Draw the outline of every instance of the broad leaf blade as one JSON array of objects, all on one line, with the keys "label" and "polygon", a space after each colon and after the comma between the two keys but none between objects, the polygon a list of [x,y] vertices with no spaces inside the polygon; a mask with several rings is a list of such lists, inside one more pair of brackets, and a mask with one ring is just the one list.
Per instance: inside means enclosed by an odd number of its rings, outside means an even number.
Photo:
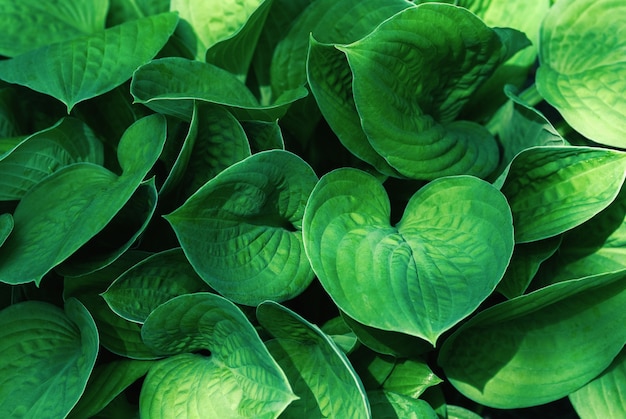
[{"label": "broad leaf blade", "polygon": [[516,243],[524,243],[539,240],[557,235],[585,222],[608,206],[617,196],[626,177],[626,153],[605,149],[586,147],[535,147],[519,153],[511,163],[502,191],[509,201],[514,218]]},{"label": "broad leaf blade", "polygon": [[140,119],[128,129],[120,141],[118,149],[118,160],[124,172],[119,177],[102,167],[88,163],[77,163],[63,168],[36,185],[23,197],[13,214],[15,229],[0,250],[0,281],[12,284],[40,281],[44,274],[68,257],[106,226],[133,194],[158,157],[163,146],[166,132],[165,120],[160,114]]},{"label": "broad leaf blade", "polygon": [[49,45],[8,60],[0,61],[0,79],[29,87],[34,90],[54,97],[65,104],[69,113],[78,102],[95,97],[111,90],[130,78],[136,69],[154,57],[165,44],[176,26],[178,18],[175,14],[167,13],[131,21],[99,32],[92,35],[65,42]]},{"label": "broad leaf blade", "polygon": [[[626,313],[623,309],[626,299],[626,272],[620,271],[556,284],[494,306],[480,313],[465,324],[444,343],[438,360],[450,382],[464,395],[481,404],[504,409],[539,405],[565,397],[591,380],[603,371],[624,346],[626,335],[623,325],[626,320]],[[498,345],[486,345],[485,342],[498,342]]]},{"label": "broad leaf blade", "polygon": [[369,391],[367,393],[372,409],[372,417],[379,419],[395,419],[399,418],[414,419],[436,419],[439,417],[430,405],[425,400],[416,399],[392,392],[379,390],[377,391]]},{"label": "broad leaf blade", "polygon": [[102,296],[112,310],[125,319],[134,322],[143,323],[150,313],[161,304],[179,295],[188,294],[200,291],[207,291],[208,287],[196,273],[190,265],[181,249],[177,248],[154,254],[126,271],[113,282]]},{"label": "broad leaf blade", "polygon": [[19,200],[29,189],[52,173],[70,164],[78,162],[89,162],[101,165],[104,157],[102,144],[96,137],[94,133],[86,124],[75,118],[64,118],[52,127],[38,132],[26,138],[16,146],[0,157],[0,200]]},{"label": "broad leaf blade", "polygon": [[626,350],[623,349],[606,370],[599,376],[578,390],[569,395],[569,399],[574,407],[579,416],[583,419],[602,418],[616,418],[626,416]]},{"label": "broad leaf blade", "polygon": [[473,311],[493,290],[501,279],[513,251],[513,237],[511,213],[504,197],[492,186],[476,178],[463,176],[444,178],[432,182],[413,195],[400,222],[393,228],[390,223],[390,204],[382,185],[372,176],[354,169],[338,169],[324,176],[316,186],[306,207],[303,223],[305,248],[314,270],[326,290],[341,310],[363,324],[381,329],[401,332],[422,338],[434,344],[439,336]]},{"label": "broad leaf blade", "polygon": [[362,383],[346,357],[343,353],[326,334],[294,312],[274,302],[266,301],[257,307],[256,314],[260,324],[274,336],[275,340],[265,342],[268,348],[294,386],[294,391],[300,399],[291,403],[282,415],[287,418],[314,417],[329,417],[364,418],[370,417],[370,410]]},{"label": "broad leaf blade", "polygon": [[43,46],[90,34],[103,30],[109,1],[105,0],[88,1],[60,0],[50,0],[43,2],[36,0],[25,0],[21,1],[3,0],[0,4],[0,19],[3,23],[3,35],[0,41],[0,55],[12,57]]},{"label": "broad leaf blade", "polygon": [[[215,294],[200,293],[176,297],[160,306],[149,315],[142,329],[142,335],[146,344],[163,354],[178,354],[152,367],[142,387],[140,398],[140,414],[154,418],[177,417],[225,417],[248,416],[267,418],[278,416],[295,397],[283,372],[272,358],[247,318],[233,303]],[[210,357],[189,353],[202,349],[211,351]]]},{"label": "broad leaf blade", "polygon": [[229,167],[202,187],[181,207],[166,217],[174,229],[185,253],[198,274],[213,288],[223,295],[241,304],[256,305],[267,299],[281,301],[295,297],[305,289],[313,279],[313,273],[304,252],[301,229],[302,217],[307,199],[317,180],[315,173],[303,160],[291,153],[279,149],[259,153]]},{"label": "broad leaf blade", "polygon": [[98,333],[92,318],[83,305],[73,298],[66,302],[65,311],[47,303],[33,301],[20,303],[6,308],[0,312],[0,380],[0,414],[4,417],[65,417],[76,403],[83,392],[89,376],[94,366],[98,350]]},{"label": "broad leaf blade", "polygon": [[567,122],[583,135],[597,142],[615,147],[626,148],[626,128],[623,121],[626,116],[626,101],[621,93],[625,87],[626,73],[626,59],[623,53],[626,43],[626,37],[621,36],[626,5],[622,2],[613,0],[567,0],[556,2],[542,22],[539,53],[540,65],[537,72],[536,81],[538,90],[549,103],[556,108]]},{"label": "broad leaf blade", "polygon": [[12,215],[8,213],[0,214],[0,247],[3,245],[7,238],[11,233],[13,229],[14,223]]}]

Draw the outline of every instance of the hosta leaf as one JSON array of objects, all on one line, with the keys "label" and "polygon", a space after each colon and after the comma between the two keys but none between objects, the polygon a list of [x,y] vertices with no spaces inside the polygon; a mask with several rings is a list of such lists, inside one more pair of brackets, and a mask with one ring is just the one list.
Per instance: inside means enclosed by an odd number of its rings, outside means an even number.
[{"label": "hosta leaf", "polygon": [[157,193],[153,178],[140,184],[133,194],[120,210],[106,226],[86,243],[78,249],[67,259],[55,268],[55,271],[63,276],[81,276],[98,270],[112,263],[132,246],[147,227],[156,209],[157,203]]},{"label": "hosta leaf", "polygon": [[608,272],[626,269],[626,186],[623,185],[619,195],[607,208],[588,221],[565,233],[558,252],[544,264],[538,274],[537,286],[545,285],[570,279],[580,278],[604,272]]},{"label": "hosta leaf", "polygon": [[448,175],[467,174],[485,177],[496,168],[499,156],[496,141],[483,126],[467,121],[455,121],[462,107],[472,94],[506,57],[507,49],[496,32],[467,10],[446,4],[426,3],[400,12],[381,24],[374,32],[362,39],[349,45],[337,45],[338,49],[345,53],[352,72],[354,101],[361,120],[362,127],[371,146],[393,167],[403,175],[412,178],[429,180]]},{"label": "hosta leaf", "polygon": [[93,370],[86,387],[85,392],[77,404],[72,410],[66,418],[71,419],[93,417],[111,402],[116,397],[130,386],[134,382],[146,374],[151,366],[154,365],[154,361],[140,361],[136,360],[122,359],[98,366]]},{"label": "hosta leaf", "polygon": [[14,223],[12,215],[8,213],[0,214],[0,248],[13,230]]},{"label": "hosta leaf", "polygon": [[89,376],[94,366],[98,350],[98,333],[93,320],[83,305],[75,299],[66,300],[64,311],[48,303],[33,301],[25,302],[10,306],[0,312],[0,400],[0,415],[7,418],[64,417],[76,403],[83,392]]},{"label": "hosta leaf", "polygon": [[23,134],[21,126],[22,125],[20,112],[17,111],[18,103],[16,90],[12,88],[0,88],[0,155],[7,151],[10,148],[5,145],[6,140],[12,137],[17,137],[22,134]]},{"label": "hosta leaf", "polygon": [[0,250],[0,281],[12,284],[34,282],[39,283],[43,275],[72,254],[107,225],[133,194],[158,157],[165,141],[165,119],[159,114],[140,119],[126,131],[118,146],[118,159],[123,172],[119,177],[103,167],[88,163],[77,163],[63,168],[31,188],[18,205],[13,215],[15,226],[14,230]]},{"label": "hosta leaf", "polygon": [[0,55],[12,57],[48,44],[64,41],[103,30],[109,2],[108,0],[83,1],[65,0],[51,0],[44,2],[33,0],[14,1],[8,0],[1,0],[0,5],[0,18],[3,23],[3,35],[0,41]]},{"label": "hosta leaf", "polygon": [[348,326],[344,320],[339,315],[329,320],[322,325],[321,330],[326,334],[333,339],[334,342],[344,353],[349,354],[355,350],[358,346],[358,341],[356,335]]},{"label": "hosta leaf", "polygon": [[434,344],[439,336],[473,311],[492,292],[503,275],[513,250],[513,237],[511,213],[503,195],[488,183],[469,176],[450,177],[431,182],[412,196],[399,223],[394,228],[390,223],[390,204],[384,188],[374,177],[358,170],[345,168],[333,171],[323,177],[313,191],[305,211],[303,222],[305,248],[314,270],[325,289],[340,309],[359,322],[376,328],[405,333],[422,338]]},{"label": "hosta leaf", "polygon": [[65,118],[53,126],[29,136],[13,148],[0,157],[0,200],[18,200],[33,186],[54,172],[70,164],[78,162],[91,162],[97,164],[102,164],[104,155],[102,145],[93,132],[87,125],[75,118]]},{"label": "hosta leaf", "polygon": [[[170,10],[179,12],[181,19],[181,24],[177,33],[189,51],[200,61],[204,60],[206,50],[220,41],[230,37],[242,28],[248,19],[265,0],[226,0],[206,2],[202,0],[170,0]],[[238,52],[233,51],[236,55]]]},{"label": "hosta leaf", "polygon": [[273,150],[271,149],[285,150],[285,145],[284,140],[280,126],[278,125],[278,121],[271,122],[259,121],[241,121],[241,124],[248,138],[251,150],[255,153],[260,151]]},{"label": "hosta leaf", "polygon": [[65,104],[69,113],[78,102],[95,97],[111,90],[130,78],[134,71],[141,65],[152,59],[168,40],[178,21],[178,17],[171,12],[131,21],[84,37],[42,47],[8,60],[0,61],[0,79],[29,87],[34,90],[54,97]]},{"label": "hosta leaf", "polygon": [[209,290],[207,286],[192,268],[181,249],[177,248],[154,254],[131,268],[125,272],[113,282],[102,296],[113,311],[127,320],[142,323],[155,308],[174,297],[180,295]]},{"label": "hosta leaf", "polygon": [[626,153],[605,149],[586,147],[535,147],[519,153],[511,163],[505,182],[501,189],[511,205],[515,228],[515,238],[517,243],[530,242],[550,237],[566,231],[588,220],[605,208],[615,199],[626,177]]},{"label": "hosta leaf", "polygon": [[406,359],[396,363],[392,372],[386,379],[383,385],[383,390],[408,396],[416,399],[420,397],[426,389],[442,382],[440,378],[436,376],[430,368],[425,362],[411,359]]},{"label": "hosta leaf", "polygon": [[250,116],[242,119],[256,119],[268,121],[272,121],[282,116],[292,102],[306,96],[307,92],[303,87],[287,92],[270,104],[265,105],[261,104],[244,83],[239,80],[235,75],[214,65],[177,57],[171,57],[154,60],[141,67],[134,73],[131,85],[131,91],[137,103],[142,103],[156,111],[176,116],[189,121],[192,114],[193,104],[192,99],[227,106],[237,115]]},{"label": "hosta leaf", "polygon": [[229,167],[202,187],[181,207],[166,217],[174,229],[184,251],[195,270],[214,289],[231,300],[241,304],[256,305],[267,299],[279,301],[290,299],[302,292],[313,279],[313,273],[303,248],[301,226],[305,203],[317,180],[315,173],[304,161],[295,155],[281,150],[273,150],[259,153]]},{"label": "hosta leaf", "polygon": [[372,417],[379,419],[395,419],[399,418],[414,419],[436,419],[439,417],[430,405],[426,401],[413,398],[396,393],[378,390],[379,391],[368,391],[367,395],[370,401],[372,412]]},{"label": "hosta leaf", "polygon": [[617,147],[626,148],[626,127],[623,123],[626,113],[626,101],[622,94],[626,86],[626,59],[623,52],[626,47],[626,37],[622,36],[623,15],[626,11],[626,4],[618,0],[565,0],[554,3],[541,26],[539,55],[540,65],[537,72],[536,81],[537,88],[546,101],[556,108],[567,122],[583,135],[597,142]]},{"label": "hosta leaf", "polygon": [[337,347],[329,336],[294,312],[274,302],[266,301],[257,307],[257,317],[260,324],[276,339],[265,342],[270,352],[293,384],[293,389],[300,399],[290,404],[281,417],[291,418],[312,417],[329,417],[370,418],[370,409],[362,383],[343,352]]},{"label": "hosta leaf", "polygon": [[626,350],[623,349],[606,370],[599,376],[578,390],[569,395],[569,399],[574,407],[579,416],[583,419],[604,418],[616,418],[626,416]]},{"label": "hosta leaf", "polygon": [[[626,317],[623,307],[626,302],[626,272],[621,271],[559,283],[497,305],[483,311],[466,323],[444,343],[438,361],[450,382],[463,394],[480,404],[503,409],[540,405],[565,397],[601,373],[621,350],[626,340],[626,331],[623,327]],[[499,342],[491,346],[485,342]]]},{"label": "hosta leaf", "polygon": [[[142,387],[140,398],[140,409],[142,416],[154,418],[177,417],[199,418],[212,417],[247,417],[264,418],[277,417],[295,397],[285,375],[270,355],[246,316],[231,302],[215,294],[199,293],[176,297],[160,306],[149,315],[142,329],[142,335],[146,344],[163,354],[175,355],[155,365],[150,371]],[[199,350],[210,350],[211,356],[189,353]]]},{"label": "hosta leaf", "polygon": [[157,14],[168,12],[170,9],[170,0],[109,0],[110,4],[107,16],[107,26],[112,26],[123,23],[130,20]]},{"label": "hosta leaf", "polygon": [[[256,7],[256,8],[246,19],[242,26],[229,36],[213,45],[207,50],[205,58],[206,62],[214,64],[234,74],[242,81],[246,80],[249,69],[258,40],[269,12],[273,4],[273,0],[265,0],[261,1],[255,0],[247,2]],[[210,33],[214,33],[213,26]]]}]

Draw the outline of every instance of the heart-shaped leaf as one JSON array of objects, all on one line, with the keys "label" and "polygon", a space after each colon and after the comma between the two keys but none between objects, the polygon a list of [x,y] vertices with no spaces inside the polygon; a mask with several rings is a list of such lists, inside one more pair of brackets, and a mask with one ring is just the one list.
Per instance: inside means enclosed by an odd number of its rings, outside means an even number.
[{"label": "heart-shaped leaf", "polygon": [[579,416],[583,419],[602,418],[616,418],[626,416],[626,350],[623,349],[606,370],[599,376],[578,390],[569,395],[569,399],[574,407]]},{"label": "heart-shaped leaf", "polygon": [[143,323],[150,313],[161,304],[179,295],[210,290],[193,269],[180,248],[176,248],[155,254],[147,258],[126,271],[113,282],[102,296],[112,310],[126,320]]},{"label": "heart-shaped leaf", "polygon": [[370,409],[362,383],[344,353],[337,347],[329,336],[294,312],[274,302],[266,301],[257,307],[256,315],[259,323],[276,339],[266,342],[266,345],[293,385],[294,392],[299,396],[299,400],[292,402],[282,415],[287,418],[316,417],[325,417],[366,418],[370,417]]},{"label": "heart-shaped leaf", "polygon": [[[496,408],[509,409],[543,404],[565,397],[600,374],[621,350],[626,340],[626,330],[623,326],[626,321],[626,270],[555,284],[486,309],[467,322],[444,343],[438,359],[448,379],[460,392],[478,403]],[[494,346],[488,342],[498,342]]]},{"label": "heart-shaped leaf", "polygon": [[626,59],[623,52],[626,47],[626,37],[621,36],[623,28],[623,17],[626,12],[626,3],[610,0],[564,0],[554,4],[542,23],[540,36],[539,55],[540,65],[537,71],[536,80],[537,89],[546,100],[555,107],[569,124],[583,135],[599,143],[626,149],[626,126],[623,122],[626,117],[626,101],[622,93],[626,76]]},{"label": "heart-shaped leaf", "polygon": [[425,400],[416,399],[392,392],[377,390],[367,392],[371,405],[373,418],[388,419],[404,418],[427,419],[435,419],[440,418],[429,404]]},{"label": "heart-shaped leaf", "polygon": [[65,311],[48,303],[36,301],[29,301],[9,306],[0,312],[0,401],[0,415],[7,418],[26,417],[65,417],[81,396],[95,363],[98,352],[98,332],[91,316],[82,304],[75,299],[69,299],[65,305]]},{"label": "heart-shaped leaf", "polygon": [[492,292],[503,275],[513,250],[513,234],[511,214],[505,197],[491,185],[474,177],[464,176],[443,178],[432,182],[412,196],[397,227],[390,226],[390,202],[383,187],[373,176],[357,170],[345,168],[333,171],[323,177],[313,190],[305,211],[303,222],[305,248],[313,269],[324,287],[339,308],[361,323],[381,329],[401,332],[420,337],[434,344],[439,336],[473,311]]},{"label": "heart-shaped leaf", "polygon": [[12,215],[8,213],[0,214],[0,247],[2,246],[13,229],[14,223]]},{"label": "heart-shaped leaf", "polygon": [[[176,297],[160,306],[149,315],[142,329],[143,340],[155,350],[165,355],[175,355],[152,367],[142,387],[140,398],[141,416],[156,418],[185,417],[191,418],[222,417],[242,417],[275,418],[297,397],[292,392],[288,380],[263,344],[254,328],[243,313],[233,303],[218,295],[207,293],[198,293]],[[209,350],[212,354],[208,357],[191,353],[200,350]]]},{"label": "heart-shaped leaf", "polygon": [[516,243],[523,243],[544,239],[564,232],[590,219],[609,205],[617,196],[626,177],[626,153],[607,149],[564,146],[566,147],[536,147],[525,150],[516,156],[510,165],[504,184],[501,189],[511,205],[514,221]]},{"label": "heart-shaped leaf", "polygon": [[38,283],[47,272],[71,255],[106,226],[133,194],[160,154],[165,140],[166,130],[165,118],[160,115],[152,115],[138,121],[127,130],[121,140],[118,149],[118,159],[123,171],[119,177],[103,167],[89,163],[78,163],[67,166],[46,178],[28,191],[18,205],[13,215],[15,225],[14,230],[0,250],[0,281],[12,284],[18,284],[34,281]]},{"label": "heart-shaped leaf", "polygon": [[3,35],[0,41],[0,55],[12,57],[43,46],[90,34],[104,29],[109,0],[98,0],[85,2],[70,0],[50,0],[43,2],[36,0],[24,0],[20,1],[2,0],[0,4],[0,14],[3,24]]},{"label": "heart-shaped leaf", "polygon": [[96,137],[93,131],[83,122],[74,118],[64,118],[53,126],[29,136],[0,157],[0,200],[18,200],[33,186],[54,172],[72,163],[81,162],[89,162],[102,165],[104,156],[102,144]]},{"label": "heart-shaped leaf", "polygon": [[69,113],[78,102],[95,97],[111,90],[130,78],[136,69],[154,57],[165,44],[176,27],[178,20],[177,14],[165,13],[128,22],[90,35],[65,42],[48,45],[8,60],[0,61],[0,79],[29,87],[34,90],[54,97],[65,104]]},{"label": "heart-shaped leaf", "polygon": [[235,302],[254,306],[267,299],[279,301],[290,299],[302,292],[313,279],[313,273],[303,248],[301,226],[304,207],[318,178],[308,164],[294,154],[279,149],[259,153],[231,166],[211,180],[187,200],[185,204],[166,217],[174,229],[184,251],[195,270],[215,290]]}]

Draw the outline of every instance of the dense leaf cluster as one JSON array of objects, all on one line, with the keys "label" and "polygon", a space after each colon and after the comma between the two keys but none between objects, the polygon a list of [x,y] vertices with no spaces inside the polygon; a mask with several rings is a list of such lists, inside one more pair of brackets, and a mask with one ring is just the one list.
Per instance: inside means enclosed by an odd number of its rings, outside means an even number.
[{"label": "dense leaf cluster", "polygon": [[121,0],[0,0],[0,322],[0,417],[290,418],[477,418],[484,412],[540,406],[567,398],[581,418],[626,416],[626,310],[626,131],[624,2],[612,0],[464,0],[439,2],[394,0]]}]

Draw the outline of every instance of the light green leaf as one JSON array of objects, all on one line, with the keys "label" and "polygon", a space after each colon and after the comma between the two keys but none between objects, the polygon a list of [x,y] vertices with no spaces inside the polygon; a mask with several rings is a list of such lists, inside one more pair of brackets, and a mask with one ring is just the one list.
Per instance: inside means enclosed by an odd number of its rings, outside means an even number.
[{"label": "light green leaf", "polygon": [[181,23],[176,33],[188,50],[200,61],[204,60],[207,49],[238,32],[246,23],[252,14],[263,4],[264,0],[215,0],[207,2],[203,0],[170,0],[170,10],[180,13]]},{"label": "light green leaf", "polygon": [[193,269],[180,248],[176,248],[155,254],[147,258],[126,271],[114,281],[102,295],[104,299],[114,312],[126,320],[143,323],[150,313],[161,304],[179,295],[210,290]]},{"label": "light green leaf", "polygon": [[193,107],[193,100],[203,101],[226,106],[238,116],[249,116],[242,119],[254,119],[272,121],[282,116],[292,102],[306,96],[307,92],[303,87],[287,92],[270,104],[262,105],[243,82],[239,80],[235,75],[214,65],[177,57],[170,57],[154,60],[141,67],[134,73],[131,85],[131,92],[136,102],[144,104],[155,111],[175,116],[185,120],[190,120]]},{"label": "light green leaf", "polygon": [[[539,405],[565,397],[600,374],[620,351],[626,340],[626,331],[623,326],[626,319],[626,270],[555,284],[486,309],[467,322],[444,343],[438,359],[448,379],[461,393],[480,404],[497,408],[506,409]],[[498,342],[496,346],[485,342]]]},{"label": "light green leaf", "polygon": [[346,354],[348,355],[354,351],[358,346],[358,340],[355,334],[348,326],[340,315],[329,320],[321,326],[321,330],[326,334],[333,339],[334,343]]},{"label": "light green leaf", "polygon": [[463,407],[458,406],[454,405],[447,405],[448,419],[483,419],[483,416],[482,416]]},{"label": "light green leaf", "polygon": [[366,418],[370,417],[370,409],[361,380],[352,367],[345,355],[326,334],[294,312],[272,301],[266,301],[258,306],[256,314],[259,322],[275,339],[265,343],[269,350],[290,380],[299,399],[290,404],[281,417],[290,418],[313,417],[325,417]]},{"label": "light green leaf", "polygon": [[78,162],[89,162],[100,165],[103,163],[104,154],[102,144],[96,137],[93,131],[84,123],[77,119],[69,117],[61,120],[51,127],[29,136],[0,157],[0,200],[19,200],[29,189],[52,173],[70,164]]},{"label": "light green leaf", "polygon": [[[260,2],[258,0],[248,1],[252,5],[257,5],[255,10],[250,14],[240,28],[226,38],[209,47],[206,53],[205,60],[236,75],[241,80],[245,82],[259,37],[274,0],[264,0]],[[214,35],[214,30],[210,32]]]},{"label": "light green leaf", "polygon": [[613,361],[609,367],[599,376],[578,390],[569,395],[569,399],[574,407],[581,419],[608,418],[617,418],[626,416],[626,350],[622,349],[620,353]]},{"label": "light green leaf", "polygon": [[[140,398],[140,415],[153,418],[185,417],[189,418],[224,417],[276,418],[295,397],[283,372],[270,355],[246,316],[231,302],[215,294],[199,293],[176,297],[160,306],[147,318],[142,330],[144,341],[155,350],[165,355],[175,355],[152,367],[142,387]],[[210,356],[189,353],[199,350],[210,350]]]},{"label": "light green leaf", "polygon": [[626,60],[624,52],[626,48],[626,39],[623,35],[623,17],[626,12],[626,3],[618,0],[564,0],[556,2],[542,22],[540,37],[539,54],[540,65],[537,71],[536,80],[537,88],[546,101],[556,108],[567,122],[575,129],[585,136],[596,142],[616,147],[626,148],[626,126],[622,123],[626,115],[626,100],[622,93],[626,87]]},{"label": "light green leaf", "polygon": [[438,415],[426,401],[412,398],[396,393],[378,390],[380,391],[369,391],[367,393],[372,409],[372,417],[378,419],[437,419]]},{"label": "light green leaf", "polygon": [[14,223],[12,215],[8,213],[3,213],[5,214],[0,214],[0,247],[3,245],[7,238],[11,233],[14,227]]},{"label": "light green leaf", "polygon": [[523,151],[512,161],[501,191],[507,197],[513,213],[516,243],[532,242],[560,234],[588,220],[608,206],[616,197],[626,177],[626,153],[605,149],[586,147],[535,147]]},{"label": "light green leaf", "polygon": [[565,233],[558,252],[544,264],[538,274],[536,285],[542,286],[570,279],[574,279],[601,273],[626,269],[626,186],[623,185],[619,195],[607,208],[588,221]]},{"label": "light green leaf", "polygon": [[44,2],[36,0],[24,0],[20,1],[2,0],[0,4],[0,19],[3,23],[3,35],[0,41],[0,55],[12,57],[43,46],[87,35],[103,30],[109,2],[108,0],[83,1],[65,0],[48,0]]},{"label": "light green leaf", "polygon": [[98,333],[93,320],[83,305],[73,298],[66,302],[64,311],[50,304],[36,301],[25,302],[10,306],[0,311],[0,401],[0,416],[8,418],[65,417],[81,396],[94,365],[98,351]]},{"label": "light green leaf", "polygon": [[0,250],[0,281],[12,284],[18,284],[34,281],[38,284],[42,277],[55,266],[67,258],[105,227],[131,197],[160,154],[165,138],[166,129],[165,118],[159,115],[154,115],[139,120],[126,131],[118,146],[118,159],[123,172],[119,177],[103,167],[88,163],[76,163],[59,170],[36,185],[22,198],[13,215],[15,226],[14,230]]},{"label": "light green leaf", "polygon": [[354,101],[361,120],[362,127],[371,146],[393,167],[406,177],[429,180],[448,175],[469,174],[485,178],[497,167],[499,153],[496,141],[484,127],[473,122],[456,120],[462,107],[486,79],[507,56],[507,49],[496,32],[467,10],[446,4],[425,3],[398,13],[383,23],[368,36],[352,44],[335,46],[345,53],[352,72]]},{"label": "light green leaf", "polygon": [[405,333],[425,339],[434,345],[439,336],[473,311],[492,292],[503,275],[513,250],[513,234],[511,214],[504,196],[491,185],[474,177],[464,176],[443,178],[430,183],[412,196],[399,223],[394,228],[390,223],[390,203],[384,188],[374,177],[358,170],[345,168],[333,171],[323,177],[313,190],[305,211],[303,222],[305,248],[314,270],[323,286],[340,309],[359,322],[376,328]]},{"label": "light green leaf", "polygon": [[109,404],[112,400],[124,391],[133,383],[146,374],[152,365],[154,365],[154,361],[141,361],[125,359],[113,361],[109,363],[97,366],[93,371],[89,379],[85,392],[66,418],[70,419],[89,418],[93,417]]},{"label": "light green leaf", "polygon": [[282,301],[295,297],[309,285],[314,276],[304,251],[301,228],[304,206],[318,178],[308,164],[294,154],[279,149],[259,153],[231,166],[211,180],[186,201],[184,205],[165,217],[172,226],[187,257],[198,274],[215,290],[235,302],[254,306],[267,299]]},{"label": "light green leaf", "polygon": [[65,104],[69,113],[77,103],[97,96],[109,91],[128,80],[137,68],[154,57],[165,44],[174,30],[179,18],[171,12],[131,21],[84,37],[42,47],[8,60],[0,61],[0,79],[29,87],[34,90],[52,96]]},{"label": "light green leaf", "polygon": [[400,394],[416,399],[420,397],[426,389],[444,381],[437,377],[426,363],[422,361],[409,359],[405,359],[396,363],[393,370],[383,384],[383,390]]}]

